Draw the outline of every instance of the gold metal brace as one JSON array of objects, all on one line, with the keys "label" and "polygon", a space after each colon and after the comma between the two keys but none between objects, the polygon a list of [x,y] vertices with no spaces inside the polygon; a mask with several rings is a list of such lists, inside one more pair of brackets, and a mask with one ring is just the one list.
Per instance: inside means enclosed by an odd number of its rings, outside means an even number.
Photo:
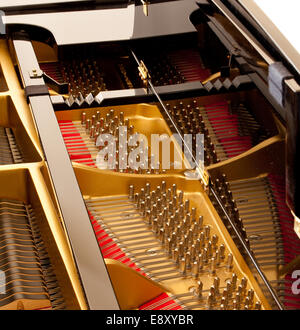
[{"label": "gold metal brace", "polygon": [[294,217],[294,230],[299,238],[300,238],[300,220],[292,211],[292,213]]},{"label": "gold metal brace", "polygon": [[148,16],[149,12],[149,8],[150,2],[147,0],[141,0],[141,2],[143,5],[143,11],[145,16]]},{"label": "gold metal brace", "polygon": [[140,76],[146,88],[147,86],[148,88],[148,80],[151,78],[148,70],[143,61],[140,61],[140,63],[138,67],[139,72],[139,76]]}]

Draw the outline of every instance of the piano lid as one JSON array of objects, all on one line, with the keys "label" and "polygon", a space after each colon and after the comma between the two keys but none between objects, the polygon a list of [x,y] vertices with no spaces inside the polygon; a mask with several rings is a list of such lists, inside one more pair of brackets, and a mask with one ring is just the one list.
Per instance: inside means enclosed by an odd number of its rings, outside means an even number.
[{"label": "piano lid", "polygon": [[90,0],[17,0],[13,2],[12,2],[8,0],[1,0],[0,2],[0,6],[3,7],[11,8],[16,7],[20,7],[42,5],[58,4],[74,2],[85,2]]},{"label": "piano lid", "polygon": [[6,10],[17,10],[21,11],[28,10],[39,9],[43,8],[45,10],[50,10],[56,8],[60,6],[75,5],[80,5],[82,6],[87,5],[91,5],[110,4],[121,4],[119,3],[128,4],[129,0],[17,0],[13,1],[5,0],[0,0],[0,8]]},{"label": "piano lid", "polygon": [[[21,11],[17,13],[11,12],[7,15],[3,17],[3,21],[6,25],[21,24],[41,27],[51,32],[55,39],[58,45],[66,45],[84,43],[117,41],[144,38],[156,36],[172,35],[183,33],[194,32],[195,28],[189,18],[191,13],[198,8],[197,4],[195,0],[177,0],[173,1],[165,1],[153,3],[149,7],[149,15],[146,17],[142,6],[137,5],[133,2],[127,6],[107,7],[99,9],[65,11],[41,12],[34,12],[30,13]],[[26,0],[29,2],[35,2],[32,0]]]}]

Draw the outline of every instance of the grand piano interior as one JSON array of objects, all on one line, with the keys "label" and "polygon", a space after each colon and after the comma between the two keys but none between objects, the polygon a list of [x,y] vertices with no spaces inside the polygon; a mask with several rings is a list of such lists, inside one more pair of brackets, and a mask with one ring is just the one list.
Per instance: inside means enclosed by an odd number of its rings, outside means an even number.
[{"label": "grand piano interior", "polygon": [[[0,39],[0,309],[200,309],[300,309],[300,296],[294,291],[300,253],[297,197],[298,185],[296,153],[298,146],[298,114],[299,74],[294,64],[254,20],[254,12],[247,11],[241,2],[213,0],[136,1],[122,0],[108,1],[93,1],[58,1],[16,6],[2,0],[4,29]],[[99,159],[99,139],[104,134],[112,134],[120,147],[120,128],[126,126],[130,137],[139,132],[147,137],[150,145],[135,160],[140,166],[133,167],[133,159],[124,168],[120,164],[134,148],[118,149],[112,168],[104,168]],[[175,132],[179,138],[172,140],[171,165],[168,169],[162,163],[164,148],[159,148],[160,163],[153,162],[151,134],[172,136]],[[198,161],[192,169],[189,162],[197,160],[196,140],[190,148],[183,138],[185,134],[203,134],[203,167]],[[188,149],[188,156],[178,169],[178,156]]]}]

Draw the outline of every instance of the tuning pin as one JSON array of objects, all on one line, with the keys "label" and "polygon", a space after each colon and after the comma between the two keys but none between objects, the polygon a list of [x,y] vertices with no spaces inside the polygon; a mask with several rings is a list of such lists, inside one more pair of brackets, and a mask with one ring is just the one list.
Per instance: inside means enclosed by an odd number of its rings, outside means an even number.
[{"label": "tuning pin", "polygon": [[86,124],[86,113],[84,112],[82,112],[81,117],[81,124],[84,125]]},{"label": "tuning pin", "polygon": [[124,122],[124,113],[122,112],[120,112],[119,116],[119,120],[120,126],[123,126]]},{"label": "tuning pin", "polygon": [[140,204],[140,211],[143,217],[145,216],[146,211],[145,207],[145,203],[143,200]]},{"label": "tuning pin", "polygon": [[165,242],[165,232],[163,228],[162,227],[159,231],[159,239],[161,242],[161,244],[164,244]]},{"label": "tuning pin", "polygon": [[179,263],[179,253],[178,248],[175,248],[172,252],[172,257],[174,261],[178,266]]},{"label": "tuning pin", "polygon": [[212,296],[213,301],[215,301],[216,290],[215,289],[214,285],[212,285],[209,290],[209,292]]},{"label": "tuning pin", "polygon": [[240,308],[239,309],[239,304],[234,298],[233,303],[233,310],[239,310]]},{"label": "tuning pin", "polygon": [[159,230],[158,221],[157,217],[156,219],[155,217],[152,222],[152,230],[155,235],[157,235]]},{"label": "tuning pin", "polygon": [[197,260],[196,262],[195,260],[192,264],[192,271],[191,269],[192,276],[196,278],[198,275],[199,269]]},{"label": "tuning pin", "polygon": [[212,243],[210,240],[207,244],[207,246],[208,258],[211,258],[212,256]]},{"label": "tuning pin", "polygon": [[173,196],[176,196],[177,194],[177,186],[178,185],[174,184],[172,186],[172,192]]},{"label": "tuning pin", "polygon": [[157,217],[157,222],[158,228],[164,227],[163,226],[163,216],[162,212],[160,212]]},{"label": "tuning pin", "polygon": [[191,208],[191,220],[193,224],[196,220],[196,208],[192,207],[194,208]]},{"label": "tuning pin", "polygon": [[114,116],[114,109],[110,109],[109,113],[110,117],[111,120]]},{"label": "tuning pin", "polygon": [[151,191],[150,195],[152,204],[155,204],[156,200],[156,192],[155,191]]},{"label": "tuning pin", "polygon": [[168,205],[168,210],[170,215],[173,215],[174,213],[174,209],[173,202],[169,202]]},{"label": "tuning pin", "polygon": [[194,239],[194,232],[192,228],[191,227],[188,231],[187,236],[188,234],[188,239],[189,245],[193,243]]},{"label": "tuning pin", "polygon": [[190,214],[188,213],[187,212],[185,220],[187,227],[185,228],[189,228],[189,227],[191,223],[190,218]]},{"label": "tuning pin", "polygon": [[179,242],[178,247],[180,257],[182,257],[184,254],[184,242],[180,241],[182,242]]},{"label": "tuning pin", "polygon": [[140,194],[141,199],[143,199],[144,201],[145,197],[145,190],[146,189],[142,188],[141,187]]},{"label": "tuning pin", "polygon": [[166,194],[164,193],[161,194],[161,198],[162,206],[165,208],[167,205],[167,201]]},{"label": "tuning pin", "polygon": [[202,231],[203,225],[203,216],[199,216],[198,221],[200,231],[201,229]]},{"label": "tuning pin", "polygon": [[168,219],[168,210],[165,206],[162,211],[163,215],[163,222],[166,223],[167,223]]},{"label": "tuning pin", "polygon": [[186,252],[185,256],[186,264],[186,268],[187,270],[191,269],[191,257],[190,252]]},{"label": "tuning pin", "polygon": [[145,194],[146,196],[150,196],[150,183],[146,183],[145,188]]},{"label": "tuning pin", "polygon": [[114,132],[115,128],[115,123],[113,119],[111,121],[110,119],[109,126],[109,130],[112,134]]},{"label": "tuning pin", "polygon": [[156,188],[156,194],[157,198],[160,198],[161,194],[161,187],[158,185]]},{"label": "tuning pin", "polygon": [[206,225],[204,228],[205,239],[208,240],[209,240],[210,236],[210,226]]},{"label": "tuning pin", "polygon": [[226,310],[228,306],[228,299],[227,298],[223,296],[221,299],[221,304],[219,305],[224,307],[222,307],[224,311],[225,310]]},{"label": "tuning pin", "polygon": [[255,310],[261,310],[261,304],[258,300],[255,304]]},{"label": "tuning pin", "polygon": [[165,194],[166,192],[166,182],[164,181],[162,181],[161,186],[161,193]]},{"label": "tuning pin", "polygon": [[95,126],[96,122],[96,116],[94,115],[92,115],[91,124],[93,126]]},{"label": "tuning pin", "polygon": [[183,202],[183,191],[180,191],[178,197],[178,203],[180,206]]},{"label": "tuning pin", "polygon": [[204,246],[204,243],[205,239],[204,232],[201,232],[199,236],[199,247],[201,250]]},{"label": "tuning pin", "polygon": [[190,203],[189,199],[188,201],[187,199],[185,202],[185,213],[189,213]]},{"label": "tuning pin", "polygon": [[208,257],[207,248],[204,248],[203,251],[202,255],[203,253],[203,260],[205,264],[208,262]]},{"label": "tuning pin", "polygon": [[212,237],[211,242],[212,240],[212,246],[215,248],[218,242],[218,237],[215,233]]},{"label": "tuning pin", "polygon": [[229,280],[227,281],[226,282],[226,287],[227,293],[227,297],[230,298],[232,294],[232,284],[230,280]]},{"label": "tuning pin", "polygon": [[222,261],[225,257],[225,248],[224,244],[221,244],[219,248],[220,258]]},{"label": "tuning pin", "polygon": [[201,242],[200,238],[197,238],[195,242],[195,247],[196,255],[198,252],[199,254],[202,248],[201,243]]},{"label": "tuning pin", "polygon": [[184,210],[184,206],[182,203],[179,207],[179,214],[181,221],[183,219],[185,214]]},{"label": "tuning pin", "polygon": [[90,130],[91,125],[91,121],[92,120],[88,119],[86,121],[86,127],[85,125],[86,130]]},{"label": "tuning pin", "polygon": [[140,198],[139,193],[135,193],[134,196],[134,201],[136,205],[139,205],[139,200]]},{"label": "tuning pin", "polygon": [[243,289],[242,285],[238,285],[237,290],[237,294],[238,292],[241,296],[242,295]]},{"label": "tuning pin", "polygon": [[97,111],[96,114],[96,121],[100,121],[101,115],[100,111]]},{"label": "tuning pin", "polygon": [[158,213],[159,212],[163,211],[162,210],[162,202],[160,198],[159,197],[156,201]]},{"label": "tuning pin", "polygon": [[215,278],[214,276],[214,280],[213,284],[215,289],[216,294],[219,294],[220,282],[220,278],[216,276]]},{"label": "tuning pin", "polygon": [[233,256],[230,252],[228,255],[226,268],[229,270],[231,270],[233,266]]},{"label": "tuning pin", "polygon": [[228,300],[228,291],[227,286],[225,289],[224,287],[222,294],[222,298],[225,298],[223,299]]},{"label": "tuning pin", "polygon": [[100,121],[97,121],[95,127],[95,131],[99,133],[100,133],[101,125]]},{"label": "tuning pin", "polygon": [[172,202],[173,204],[173,206],[176,210],[177,206],[177,197],[175,196],[173,196]]},{"label": "tuning pin", "polygon": [[207,307],[210,309],[212,307],[214,300],[214,296],[210,293],[209,292],[207,299]]},{"label": "tuning pin", "polygon": [[105,117],[105,122],[107,125],[110,121],[110,115],[108,112]]},{"label": "tuning pin", "polygon": [[90,129],[90,138],[94,139],[95,135],[95,126],[92,125]]},{"label": "tuning pin", "polygon": [[244,304],[246,308],[246,306],[248,306],[248,310],[250,306],[250,300],[248,296],[245,298]]},{"label": "tuning pin", "polygon": [[203,255],[201,252],[198,257],[198,264],[199,270],[202,270],[203,269],[204,261]]},{"label": "tuning pin", "polygon": [[167,200],[170,201],[172,200],[172,191],[170,187],[167,191]]},{"label": "tuning pin", "polygon": [[170,218],[169,222],[170,228],[175,228],[175,216],[171,215]]},{"label": "tuning pin", "polygon": [[165,240],[165,245],[169,258],[172,254],[173,248],[172,238],[167,238],[169,239]]},{"label": "tuning pin", "polygon": [[213,258],[211,258],[211,266],[210,270],[211,274],[215,274],[216,270],[216,260],[213,256]]},{"label": "tuning pin", "polygon": [[120,123],[118,115],[117,117],[116,115],[113,119],[115,123],[116,126],[120,126]]},{"label": "tuning pin", "polygon": [[200,300],[202,298],[203,286],[203,282],[199,280],[197,283],[197,295]]},{"label": "tuning pin", "polygon": [[174,224],[178,225],[181,223],[180,219],[181,221],[180,217],[179,210],[177,210],[175,211],[174,220]]},{"label": "tuning pin", "polygon": [[94,140],[95,146],[97,143],[98,139],[100,135],[100,133],[96,131],[94,135]]},{"label": "tuning pin", "polygon": [[243,289],[243,294],[246,290],[247,282],[247,280],[244,276],[241,280],[241,285]]},{"label": "tuning pin", "polygon": [[249,306],[252,306],[254,299],[254,291],[253,289],[249,289],[248,292],[247,296],[249,299]]},{"label": "tuning pin", "polygon": [[153,217],[156,218],[157,216],[157,204],[153,204],[152,207],[152,209],[151,209]]},{"label": "tuning pin", "polygon": [[[184,235],[183,237],[184,249],[187,250],[189,245],[189,239],[188,235]],[[180,227],[179,225],[179,229],[180,231]]]},{"label": "tuning pin", "polygon": [[145,216],[147,224],[150,226],[152,225],[152,215],[150,210],[147,210],[146,212],[146,216]]},{"label": "tuning pin", "polygon": [[179,262],[179,270],[184,276],[186,273],[186,262],[185,258],[181,258]]},{"label": "tuning pin", "polygon": [[214,256],[216,260],[216,265],[218,266],[220,263],[220,254],[218,250],[217,249],[214,255]]},{"label": "tuning pin", "polygon": [[234,291],[236,288],[237,280],[237,276],[234,272],[232,275],[231,281],[233,289]]}]

